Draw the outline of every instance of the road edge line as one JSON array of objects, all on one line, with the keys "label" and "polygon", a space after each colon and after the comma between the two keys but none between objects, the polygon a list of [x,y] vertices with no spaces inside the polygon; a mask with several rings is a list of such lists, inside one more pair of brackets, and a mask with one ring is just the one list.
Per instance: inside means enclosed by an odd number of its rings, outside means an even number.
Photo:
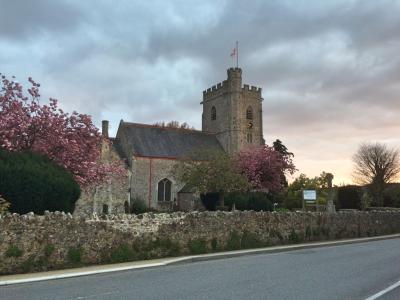
[{"label": "road edge line", "polygon": [[400,286],[400,280],[386,288],[371,296],[365,299],[366,300],[374,300],[384,295]]}]

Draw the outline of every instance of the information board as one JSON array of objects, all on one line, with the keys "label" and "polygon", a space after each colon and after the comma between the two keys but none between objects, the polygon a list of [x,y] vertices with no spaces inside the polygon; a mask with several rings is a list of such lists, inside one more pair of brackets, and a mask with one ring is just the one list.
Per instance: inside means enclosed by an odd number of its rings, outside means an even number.
[{"label": "information board", "polygon": [[317,197],[316,192],[316,190],[303,190],[303,197],[304,201],[308,202],[312,202],[316,201]]}]

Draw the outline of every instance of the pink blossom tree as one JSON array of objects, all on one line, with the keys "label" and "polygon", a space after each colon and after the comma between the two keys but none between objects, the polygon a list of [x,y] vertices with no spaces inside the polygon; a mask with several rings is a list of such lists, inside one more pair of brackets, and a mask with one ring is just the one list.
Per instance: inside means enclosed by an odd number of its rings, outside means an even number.
[{"label": "pink blossom tree", "polygon": [[284,156],[279,152],[266,145],[264,146],[260,146],[248,147],[237,154],[236,159],[236,164],[238,169],[241,174],[245,175],[248,180],[254,189],[265,189],[271,192],[279,192],[282,188],[282,183],[281,176],[286,173],[293,174],[296,170],[290,156]]},{"label": "pink blossom tree", "polygon": [[1,80],[0,99],[0,147],[8,151],[28,151],[43,154],[72,173],[76,181],[83,187],[104,182],[110,174],[123,174],[123,168],[120,164],[101,162],[101,146],[103,142],[102,137],[89,115],[76,113],[68,114],[58,107],[57,100],[50,98],[48,104],[40,104],[39,84],[29,77],[31,87],[27,89],[29,96],[27,96],[23,86],[14,80],[10,80],[0,73]]}]

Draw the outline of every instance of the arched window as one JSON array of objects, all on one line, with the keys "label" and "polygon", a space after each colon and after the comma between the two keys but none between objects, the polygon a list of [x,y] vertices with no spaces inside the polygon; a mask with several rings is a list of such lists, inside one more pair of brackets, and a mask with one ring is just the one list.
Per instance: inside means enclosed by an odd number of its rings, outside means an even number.
[{"label": "arched window", "polygon": [[158,201],[171,201],[171,185],[172,185],[171,181],[166,178],[165,178],[158,182]]},{"label": "arched window", "polygon": [[216,114],[216,109],[214,105],[211,109],[211,120],[216,120],[217,115]]},{"label": "arched window", "polygon": [[109,208],[107,204],[103,204],[102,209],[102,213],[104,214],[108,214],[109,210]]},{"label": "arched window", "polygon": [[246,111],[246,119],[251,120],[253,119],[253,110],[251,106],[249,106]]}]

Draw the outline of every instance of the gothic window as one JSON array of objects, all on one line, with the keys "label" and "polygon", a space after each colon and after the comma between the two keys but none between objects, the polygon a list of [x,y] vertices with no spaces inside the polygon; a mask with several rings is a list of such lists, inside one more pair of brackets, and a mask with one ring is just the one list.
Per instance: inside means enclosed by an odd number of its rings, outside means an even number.
[{"label": "gothic window", "polygon": [[171,201],[171,185],[172,185],[171,181],[165,178],[166,179],[162,179],[158,184],[158,201]]},{"label": "gothic window", "polygon": [[216,115],[217,117],[216,113],[216,109],[214,105],[211,109],[211,120],[216,120]]},{"label": "gothic window", "polygon": [[251,106],[249,106],[246,111],[246,119],[251,120],[253,119],[253,110]]},{"label": "gothic window", "polygon": [[253,141],[252,137],[252,133],[247,133],[247,143],[252,143]]}]

